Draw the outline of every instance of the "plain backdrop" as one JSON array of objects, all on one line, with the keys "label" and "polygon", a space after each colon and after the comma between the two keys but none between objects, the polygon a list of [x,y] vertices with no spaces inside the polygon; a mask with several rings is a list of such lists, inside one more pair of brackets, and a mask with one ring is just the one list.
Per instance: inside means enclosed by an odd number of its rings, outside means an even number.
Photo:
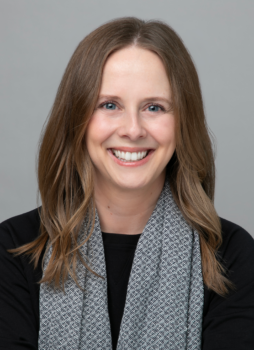
[{"label": "plain backdrop", "polygon": [[242,226],[254,237],[254,167],[253,163],[254,137],[254,0],[174,0],[126,0],[0,0],[0,37],[1,41],[0,72],[1,83],[0,90],[1,101],[0,106],[0,222],[8,218],[25,212],[35,208],[37,204],[36,157],[40,132],[48,115],[65,68],[76,46],[92,30],[109,20],[117,17],[134,16],[144,19],[160,19],[172,26],[181,37],[191,54],[198,70],[204,99],[207,119],[211,130],[216,137],[217,149],[216,163],[217,177],[215,205],[219,215]]}]

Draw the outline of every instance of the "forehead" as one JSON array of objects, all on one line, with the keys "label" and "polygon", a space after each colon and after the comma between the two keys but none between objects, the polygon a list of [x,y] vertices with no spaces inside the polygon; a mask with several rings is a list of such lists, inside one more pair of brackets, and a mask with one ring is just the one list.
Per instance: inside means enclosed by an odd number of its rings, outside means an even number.
[{"label": "forehead", "polygon": [[122,89],[126,88],[135,90],[138,88],[147,90],[151,90],[155,93],[163,92],[167,94],[170,92],[170,86],[166,71],[163,62],[157,54],[149,50],[134,46],[131,46],[117,51],[110,55],[105,64],[102,79],[101,93],[107,92],[103,90],[112,89]]}]

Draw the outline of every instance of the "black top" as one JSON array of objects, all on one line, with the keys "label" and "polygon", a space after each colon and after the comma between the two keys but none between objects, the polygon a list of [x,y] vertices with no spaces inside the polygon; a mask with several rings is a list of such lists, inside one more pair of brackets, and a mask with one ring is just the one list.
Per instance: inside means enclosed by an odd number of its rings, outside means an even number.
[{"label": "black top", "polygon": [[[219,250],[219,254],[228,270],[228,278],[236,285],[236,290],[230,292],[229,296],[224,299],[205,287],[204,296],[202,343],[202,350],[254,350],[254,240],[243,228],[221,218],[223,239],[223,243]],[[38,349],[39,313],[39,287],[37,283],[42,275],[41,263],[36,270],[25,256],[13,257],[7,250],[32,241],[38,236],[40,221],[37,209],[25,214],[14,217],[0,224],[0,348],[5,350]],[[124,242],[117,241],[115,246],[125,246],[121,254],[125,255],[122,268],[119,264],[120,250],[114,249],[112,239],[122,239],[122,235],[104,234],[105,251],[108,287],[109,309],[113,338],[118,332],[122,313],[121,309],[126,295],[126,286],[133,257],[133,251],[137,242],[127,241],[134,239],[138,240],[138,236],[124,236]],[[112,260],[117,259],[117,264]]]},{"label": "black top", "polygon": [[123,313],[127,291],[127,287],[135,251],[140,235],[127,235],[106,233],[102,232],[104,246],[107,276],[108,296],[108,307],[111,329],[113,350],[117,349],[116,348]]}]

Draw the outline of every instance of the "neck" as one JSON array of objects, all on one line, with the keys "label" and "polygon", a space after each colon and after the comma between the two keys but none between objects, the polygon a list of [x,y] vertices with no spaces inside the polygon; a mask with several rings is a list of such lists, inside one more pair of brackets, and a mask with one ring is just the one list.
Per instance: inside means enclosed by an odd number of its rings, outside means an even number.
[{"label": "neck", "polygon": [[124,234],[138,234],[142,233],[144,228],[154,209],[163,187],[165,179],[165,173],[161,178],[148,186],[143,188],[133,189],[128,189],[118,188],[108,183],[103,183],[103,181],[95,181],[94,189],[96,206],[100,221],[101,229],[103,232]]}]

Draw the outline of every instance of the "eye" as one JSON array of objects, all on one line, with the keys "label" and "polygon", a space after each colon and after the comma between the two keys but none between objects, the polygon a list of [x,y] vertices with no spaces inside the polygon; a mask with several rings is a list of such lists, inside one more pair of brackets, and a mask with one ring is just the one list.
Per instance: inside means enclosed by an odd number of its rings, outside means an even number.
[{"label": "eye", "polygon": [[115,104],[111,102],[107,102],[105,103],[104,103],[100,106],[102,107],[109,110],[115,110],[117,108]]},{"label": "eye", "polygon": [[154,104],[153,104],[148,107],[148,111],[155,112],[161,111],[165,111],[165,109],[161,106]]}]

